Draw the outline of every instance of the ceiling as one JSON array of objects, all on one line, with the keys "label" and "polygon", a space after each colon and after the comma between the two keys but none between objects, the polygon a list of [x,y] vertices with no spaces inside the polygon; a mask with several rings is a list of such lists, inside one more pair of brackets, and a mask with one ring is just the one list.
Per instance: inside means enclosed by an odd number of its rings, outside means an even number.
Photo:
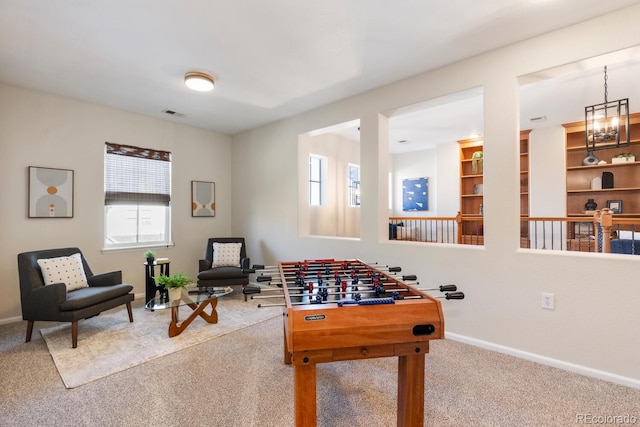
[{"label": "ceiling", "polygon": [[[0,0],[0,82],[57,94],[232,135],[277,120],[469,57],[635,4],[638,0],[405,0],[400,4],[384,0],[233,0],[140,0],[84,1],[72,0]],[[213,93],[192,92],[183,85],[184,73],[195,70],[209,73],[217,80]],[[180,113],[167,116],[166,109]],[[458,113],[463,106],[451,107]]]},{"label": "ceiling", "polygon": [[[604,102],[604,66],[607,66],[608,101],[628,98],[631,113],[640,111],[640,86],[637,82],[637,77],[640,73],[640,46],[529,75],[520,77],[520,128],[524,130],[558,125],[584,120],[584,110],[586,106]],[[393,153],[409,152],[433,148],[436,144],[451,142],[476,136],[483,135],[483,89],[475,89],[432,100],[425,104],[407,107],[408,112],[401,112],[389,119],[389,151]],[[343,137],[358,140],[357,129],[345,129],[341,131]]]}]

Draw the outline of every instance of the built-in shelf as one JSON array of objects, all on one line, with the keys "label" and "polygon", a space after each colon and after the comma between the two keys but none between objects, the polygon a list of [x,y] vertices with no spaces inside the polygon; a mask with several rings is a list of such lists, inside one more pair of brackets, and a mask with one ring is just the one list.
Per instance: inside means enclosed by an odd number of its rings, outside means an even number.
[{"label": "built-in shelf", "polygon": [[[612,157],[621,153],[632,153],[640,160],[640,112],[629,115],[630,127],[630,146],[609,148],[593,151],[594,156],[607,163],[592,165],[582,165],[584,158],[588,155],[585,143],[585,130],[583,121],[565,124],[566,138],[566,170],[567,216],[591,216],[583,214],[587,200],[592,198],[597,204],[597,210],[606,207],[609,201],[622,201],[622,212],[618,215],[631,217],[640,216],[640,161],[619,163],[612,164]],[[602,178],[603,172],[610,172],[613,176],[613,188],[591,189],[593,178]]]}]

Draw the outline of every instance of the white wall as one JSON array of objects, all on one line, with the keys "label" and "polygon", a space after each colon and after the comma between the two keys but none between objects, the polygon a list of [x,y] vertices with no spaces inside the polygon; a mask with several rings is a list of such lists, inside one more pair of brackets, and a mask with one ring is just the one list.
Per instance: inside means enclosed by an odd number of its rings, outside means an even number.
[{"label": "white wall", "polygon": [[[233,189],[252,188],[250,197],[233,200],[234,231],[247,236],[251,258],[270,264],[282,260],[310,258],[357,258],[400,265],[409,274],[417,274],[422,284],[457,283],[467,296],[466,300],[444,303],[447,333],[489,347],[631,385],[640,386],[640,342],[637,338],[637,326],[640,322],[640,289],[636,279],[640,258],[606,254],[544,252],[519,249],[519,97],[518,76],[640,44],[636,23],[640,17],[639,5],[618,12],[407,79],[234,137],[233,164],[244,166],[233,170]],[[387,240],[388,151],[386,138],[388,124],[382,112],[478,86],[484,87],[485,246],[479,247],[391,242]],[[362,208],[360,241],[296,236],[298,177],[291,175],[295,169],[297,136],[307,131],[350,120],[356,117],[361,119]],[[540,309],[540,292],[555,293],[556,309],[551,311]],[[610,32],[594,32],[592,28],[616,28]]]},{"label": "white wall", "polygon": [[348,163],[360,165],[360,149],[359,142],[344,138],[338,135],[329,133],[309,137],[304,135],[298,149],[302,151],[301,156],[308,159],[308,154],[316,154],[327,158],[326,193],[327,197],[322,206],[309,206],[307,202],[308,198],[308,176],[300,180],[300,184],[306,191],[300,190],[301,194],[306,192],[307,196],[299,203],[299,209],[309,209],[308,230],[306,234],[320,236],[334,236],[356,238],[360,235],[360,207],[349,207],[347,190],[348,176]]},{"label": "white wall", "polygon": [[436,145],[437,164],[440,165],[437,170],[437,186],[436,190],[437,204],[437,215],[443,217],[453,217],[457,215],[460,210],[460,155],[458,142],[454,143],[440,144]]},{"label": "white wall", "polygon": [[529,178],[530,216],[535,217],[562,217],[566,215],[566,166],[565,131],[563,127],[559,126],[532,130],[529,136],[529,151],[530,161]]},{"label": "white wall", "polygon": [[[2,151],[0,158],[0,181],[3,185],[3,197],[0,206],[0,273],[4,279],[0,285],[5,295],[0,301],[0,322],[21,318],[20,299],[16,255],[22,251],[72,246],[81,248],[95,273],[122,269],[124,281],[133,284],[137,294],[144,295],[143,250],[102,253],[104,192],[104,145],[106,141],[172,151],[172,217],[174,247],[156,250],[158,256],[171,258],[171,273],[183,271],[190,277],[195,278],[199,259],[203,255],[207,238],[211,236],[228,236],[231,232],[231,137],[109,108],[12,86],[0,85],[0,144]],[[74,170],[74,218],[27,219],[27,166],[39,166]],[[212,181],[216,183],[216,216],[212,218],[191,218],[190,180]]]},{"label": "white wall", "polygon": [[[460,209],[460,191],[459,154],[457,142],[437,144],[433,149],[391,155],[393,208],[390,216],[407,217],[455,217]],[[402,210],[402,185],[405,178],[429,177],[428,211],[422,211],[406,212]]]},{"label": "white wall", "polygon": [[[392,192],[393,196],[393,216],[404,217],[432,217],[438,215],[437,196],[437,190],[439,183],[437,176],[437,162],[436,151],[435,148],[430,150],[424,150],[408,153],[396,154],[392,156],[393,184]],[[426,211],[403,211],[403,181],[406,179],[421,178],[428,178],[428,207]]]},{"label": "white wall", "polygon": [[[529,177],[529,193],[530,217],[564,217],[567,211],[566,206],[566,152],[565,145],[566,135],[563,126],[554,126],[546,128],[532,130],[529,136],[529,154],[530,158]],[[549,248],[560,249],[566,247],[567,229],[556,223],[530,222],[529,227],[530,248]]]}]

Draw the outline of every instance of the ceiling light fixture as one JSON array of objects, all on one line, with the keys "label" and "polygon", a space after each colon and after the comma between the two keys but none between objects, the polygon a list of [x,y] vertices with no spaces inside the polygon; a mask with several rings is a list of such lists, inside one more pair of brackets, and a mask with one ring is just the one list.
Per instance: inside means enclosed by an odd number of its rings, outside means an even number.
[{"label": "ceiling light fixture", "polygon": [[210,91],[214,88],[214,79],[210,75],[200,72],[192,71],[186,73],[184,78],[186,86],[191,89],[197,91],[205,92]]},{"label": "ceiling light fixture", "polygon": [[608,102],[607,66],[604,66],[604,103],[592,105],[585,107],[585,140],[587,152],[591,155],[594,150],[630,146],[629,108],[629,98]]}]

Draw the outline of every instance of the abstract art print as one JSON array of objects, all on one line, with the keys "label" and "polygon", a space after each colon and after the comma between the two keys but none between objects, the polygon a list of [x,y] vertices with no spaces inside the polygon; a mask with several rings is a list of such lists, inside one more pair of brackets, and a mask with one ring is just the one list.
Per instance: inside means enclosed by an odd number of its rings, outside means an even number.
[{"label": "abstract art print", "polygon": [[192,181],[192,217],[215,217],[215,182]]},{"label": "abstract art print", "polygon": [[428,178],[403,179],[403,186],[402,190],[403,198],[403,211],[424,211],[428,210]]},{"label": "abstract art print", "polygon": [[28,201],[29,201],[28,212],[28,218],[73,218],[74,171],[70,170],[29,166]]}]

